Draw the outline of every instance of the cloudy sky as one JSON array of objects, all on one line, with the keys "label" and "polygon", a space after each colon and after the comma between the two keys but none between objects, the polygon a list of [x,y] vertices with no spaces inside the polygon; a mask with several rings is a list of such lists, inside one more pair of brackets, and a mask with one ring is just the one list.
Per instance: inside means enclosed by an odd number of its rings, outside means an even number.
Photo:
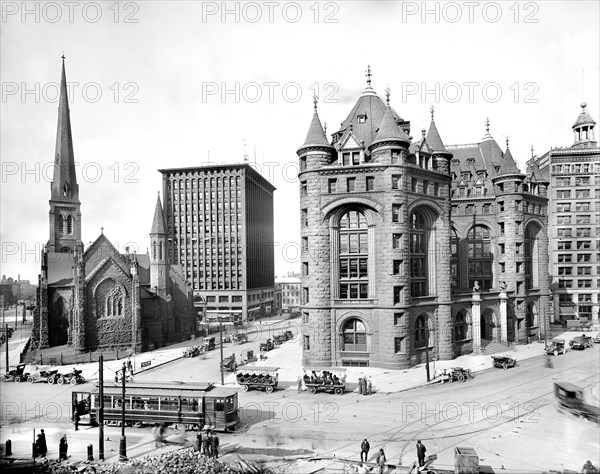
[{"label": "cloudy sky", "polygon": [[101,230],[122,250],[126,244],[145,253],[161,174],[156,169],[243,161],[245,139],[250,160],[275,187],[276,274],[297,268],[296,244],[299,240],[297,165],[296,149],[303,143],[313,112],[312,95],[319,95],[319,114],[331,133],[337,130],[365,86],[365,69],[371,64],[373,88],[382,96],[389,85],[392,105],[403,118],[411,121],[414,138],[429,124],[431,104],[435,106],[436,123],[445,144],[473,143],[483,138],[486,117],[490,117],[491,133],[504,149],[505,137],[510,137],[510,149],[523,170],[533,144],[538,155],[552,147],[572,145],[571,127],[585,99],[593,118],[600,119],[599,80],[599,1],[483,2],[336,1],[332,2],[197,2],[193,1],[83,2],[2,2],[1,34],[1,216],[2,274],[38,281],[39,251],[48,239],[48,203],[56,134],[58,81],[63,52],[70,86],[71,116],[83,222],[83,242],[95,241]]}]

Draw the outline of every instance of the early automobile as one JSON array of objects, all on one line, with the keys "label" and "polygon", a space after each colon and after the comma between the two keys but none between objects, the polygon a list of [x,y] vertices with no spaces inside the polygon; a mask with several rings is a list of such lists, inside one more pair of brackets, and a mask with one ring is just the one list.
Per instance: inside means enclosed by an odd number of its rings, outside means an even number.
[{"label": "early automobile", "polygon": [[569,382],[555,382],[554,387],[555,401],[558,412],[567,412],[574,415],[597,423],[600,422],[600,408],[586,403],[583,398],[583,389]]},{"label": "early automobile", "polygon": [[209,351],[215,349],[216,345],[215,344],[215,337],[205,337],[203,340],[202,346],[201,347],[201,351],[205,351],[203,352]]},{"label": "early automobile", "polygon": [[29,367],[29,375],[26,380],[31,383],[42,382],[46,382],[50,384],[56,383],[59,377],[62,377],[62,375],[58,373],[57,369],[50,370],[50,366],[44,366],[34,365]]},{"label": "early automobile", "polygon": [[[459,382],[463,382],[474,377],[470,369],[465,369],[461,367],[455,367],[451,368],[442,369],[438,374],[441,380],[441,383],[458,381]],[[436,376],[434,374],[434,379]]]},{"label": "early automobile", "polygon": [[314,368],[306,367],[304,370],[303,381],[308,391],[313,394],[322,391],[329,393],[335,393],[336,395],[340,395],[344,393],[346,385],[346,369],[337,367],[327,368]]},{"label": "early automobile", "polygon": [[593,335],[592,341],[593,343],[597,343],[600,344],[600,332],[598,333],[594,336]]},{"label": "early automobile", "polygon": [[184,352],[183,355],[184,358],[191,358],[196,356],[200,354],[201,350],[199,346],[195,346],[191,347],[187,347]]},{"label": "early automobile", "polygon": [[247,391],[251,389],[259,389],[264,390],[269,393],[273,392],[277,388],[278,382],[278,373],[279,367],[264,367],[242,366],[238,368],[238,372],[236,376],[237,382],[241,387],[243,391]]},{"label": "early automobile", "polygon": [[556,356],[560,354],[565,354],[566,350],[565,349],[565,339],[554,339],[548,342],[545,349],[546,354],[548,355],[552,354]]},{"label": "early automobile", "polygon": [[15,381],[13,382],[19,383],[28,379],[29,374],[24,371],[26,364],[19,364],[8,371],[4,375],[0,380],[4,382]]},{"label": "early automobile", "polygon": [[514,367],[518,366],[518,361],[515,359],[508,356],[500,356],[492,355],[494,367],[498,368],[502,368],[505,370],[509,368],[510,367]]},{"label": "early automobile", "polygon": [[569,344],[572,349],[577,350],[583,350],[588,347],[590,348],[593,347],[592,337],[583,335],[581,336],[577,336],[572,339]]},{"label": "early automobile", "polygon": [[228,357],[224,359],[223,360],[221,364],[224,371],[225,370],[226,370],[230,372],[235,372],[237,365],[236,359],[234,354],[233,354]]},{"label": "early automobile", "polygon": [[57,384],[61,385],[64,384],[68,384],[75,385],[81,383],[85,383],[85,377],[81,375],[82,371],[75,368],[74,367],[72,371],[64,374],[57,379]]},{"label": "early automobile", "polygon": [[267,352],[273,349],[274,347],[273,341],[270,339],[269,339],[265,342],[260,344],[259,350],[262,352]]},{"label": "early automobile", "polygon": [[232,335],[232,341],[238,344],[242,344],[248,342],[248,336],[244,333],[239,333]]}]

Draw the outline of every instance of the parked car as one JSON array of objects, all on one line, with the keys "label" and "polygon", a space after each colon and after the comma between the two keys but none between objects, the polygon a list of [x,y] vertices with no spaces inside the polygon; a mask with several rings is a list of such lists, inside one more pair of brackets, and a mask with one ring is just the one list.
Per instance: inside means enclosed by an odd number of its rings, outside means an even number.
[{"label": "parked car", "polygon": [[572,349],[577,350],[583,350],[588,347],[590,348],[593,347],[592,337],[583,335],[581,336],[577,336],[572,339],[569,344]]},{"label": "parked car", "polygon": [[554,382],[554,391],[557,410],[560,412],[567,412],[581,418],[588,419],[597,423],[600,423],[600,408],[590,405],[583,400],[583,389],[569,382]]},{"label": "parked car", "polygon": [[273,349],[274,347],[273,341],[270,339],[269,339],[265,342],[260,344],[260,346],[259,350],[262,352],[267,352]]},{"label": "parked car", "polygon": [[207,351],[215,349],[216,345],[215,344],[215,337],[205,337],[202,344],[201,349],[203,351]]},{"label": "parked car", "polygon": [[546,354],[548,355],[552,354],[556,356],[560,354],[565,354],[566,351],[565,346],[565,339],[554,339],[548,342],[545,349]]},{"label": "parked car", "polygon": [[508,356],[491,356],[493,359],[493,363],[494,367],[498,368],[502,368],[505,370],[509,368],[510,367],[514,367],[518,366],[518,361],[515,359]]}]

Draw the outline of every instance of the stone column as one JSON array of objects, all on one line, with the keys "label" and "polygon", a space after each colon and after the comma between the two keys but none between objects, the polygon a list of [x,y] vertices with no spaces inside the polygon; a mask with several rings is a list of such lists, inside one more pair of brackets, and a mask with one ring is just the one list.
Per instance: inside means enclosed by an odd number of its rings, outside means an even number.
[{"label": "stone column", "polygon": [[473,292],[472,299],[471,317],[472,325],[472,334],[473,354],[482,354],[481,339],[481,297],[479,292]]},{"label": "stone column", "polygon": [[501,331],[500,340],[503,344],[508,342],[507,319],[507,305],[508,297],[505,291],[501,291],[499,295],[500,303],[500,319]]}]

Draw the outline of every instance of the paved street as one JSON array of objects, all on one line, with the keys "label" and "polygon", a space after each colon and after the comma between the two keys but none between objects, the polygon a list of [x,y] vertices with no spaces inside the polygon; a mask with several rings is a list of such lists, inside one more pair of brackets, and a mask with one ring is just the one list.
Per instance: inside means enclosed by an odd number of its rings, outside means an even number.
[{"label": "paved street", "polygon": [[[546,368],[542,357],[521,361],[519,367],[507,370],[491,369],[476,373],[476,378],[461,384],[437,384],[397,393],[380,393],[368,397],[348,392],[341,396],[322,394],[297,393],[293,387],[270,394],[254,391],[239,394],[241,423],[236,433],[221,435],[224,455],[235,452],[250,457],[319,456],[358,459],[360,442],[365,436],[371,441],[371,456],[383,447],[390,463],[412,464],[415,457],[415,441],[420,438],[427,448],[427,454],[437,454],[436,468],[452,469],[454,446],[473,447],[480,457],[482,465],[490,466],[497,472],[503,467],[509,472],[540,472],[544,470],[580,469],[586,459],[600,459],[596,425],[556,412],[553,403],[553,380],[569,381],[587,388],[585,394],[590,403],[598,404],[599,346],[580,352],[572,351],[553,359],[554,369]],[[69,435],[73,459],[84,459],[87,444],[97,445],[97,429],[87,429],[74,433],[68,421],[71,387],[6,383],[2,386],[2,441],[12,438],[14,454],[28,455],[33,428],[45,428],[51,448],[57,443],[60,433],[66,430]],[[219,380],[219,348],[202,358],[180,359],[136,376],[136,380]],[[135,456],[155,452],[150,429],[132,429],[128,431],[128,455]],[[224,355],[251,348],[258,352],[258,343],[268,335],[269,326],[265,325],[264,332],[252,342],[243,345],[227,344]],[[107,461],[118,452],[119,428],[107,428]],[[351,389],[355,389],[355,381],[349,379]],[[531,452],[531,445],[537,446],[534,456]],[[25,388],[28,399],[22,400]]]}]

